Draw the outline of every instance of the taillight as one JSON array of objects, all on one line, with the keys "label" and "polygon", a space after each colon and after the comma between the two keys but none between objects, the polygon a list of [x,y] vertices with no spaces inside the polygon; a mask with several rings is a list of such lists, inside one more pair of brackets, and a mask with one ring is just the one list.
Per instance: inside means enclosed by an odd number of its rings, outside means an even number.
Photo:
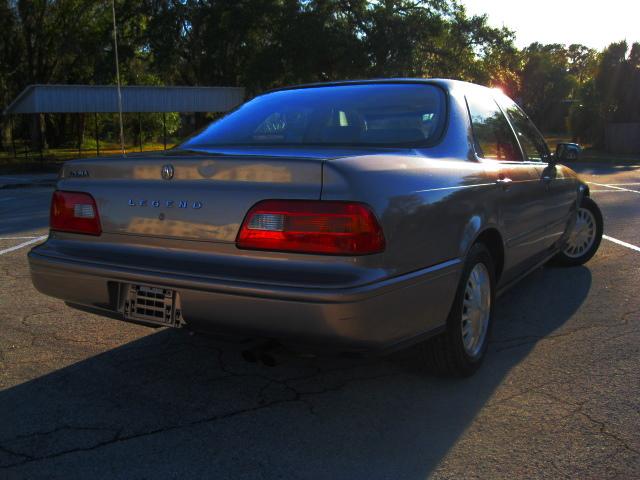
[{"label": "taillight", "polygon": [[367,206],[359,203],[332,201],[280,200],[265,200],[253,206],[247,214],[236,240],[237,247],[244,249],[253,249],[341,255],[357,255],[377,253],[384,250],[385,242],[382,230],[375,216]]},{"label": "taillight", "polygon": [[55,191],[53,194],[50,215],[50,226],[51,230],[94,235],[101,235],[101,230],[100,219],[95,201],[92,196],[86,193],[61,191]]}]

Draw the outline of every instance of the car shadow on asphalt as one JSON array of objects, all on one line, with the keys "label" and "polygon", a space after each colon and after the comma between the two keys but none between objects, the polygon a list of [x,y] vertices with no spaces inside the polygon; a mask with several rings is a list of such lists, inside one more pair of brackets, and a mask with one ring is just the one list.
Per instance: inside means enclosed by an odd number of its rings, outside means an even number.
[{"label": "car shadow on asphalt", "polygon": [[487,402],[495,400],[496,390],[515,367],[522,363],[536,344],[559,334],[586,298],[591,286],[591,271],[583,266],[569,269],[541,268],[498,300],[488,359],[476,376],[465,379],[441,379],[425,374],[416,348],[382,358],[368,359],[303,358],[282,352],[275,368],[243,362],[241,354],[247,343],[222,341],[177,330],[162,331],[4,391],[0,393],[0,470],[27,477],[53,471],[64,478],[95,476],[123,477],[308,478],[425,478],[443,460]]}]

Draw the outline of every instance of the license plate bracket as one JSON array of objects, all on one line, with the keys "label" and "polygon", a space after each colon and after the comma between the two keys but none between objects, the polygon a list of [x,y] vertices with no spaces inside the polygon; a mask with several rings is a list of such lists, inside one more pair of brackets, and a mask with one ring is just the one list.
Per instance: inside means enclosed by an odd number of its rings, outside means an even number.
[{"label": "license plate bracket", "polygon": [[124,300],[123,311],[125,319],[141,322],[157,324],[162,326],[177,327],[181,326],[181,313],[178,293],[174,290],[163,287],[137,284],[124,284]]}]

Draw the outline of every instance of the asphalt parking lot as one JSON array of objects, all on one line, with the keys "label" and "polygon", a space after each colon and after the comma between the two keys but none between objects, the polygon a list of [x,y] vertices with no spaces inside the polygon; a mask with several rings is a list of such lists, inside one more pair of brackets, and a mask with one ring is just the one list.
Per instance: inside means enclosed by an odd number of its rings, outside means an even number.
[{"label": "asphalt parking lot", "polygon": [[282,353],[275,368],[242,361],[243,342],[226,342],[178,330],[150,329],[74,311],[59,301],[40,295],[31,285],[26,256],[29,246],[46,233],[50,186],[0,189],[0,478],[259,478],[359,479],[490,478],[640,478],[640,211],[640,166],[582,166],[578,170],[591,185],[592,195],[603,209],[606,236],[596,257],[583,268],[541,268],[499,300],[488,358],[481,371],[469,380],[446,380],[424,375],[414,350],[379,359],[356,360],[296,357]]}]

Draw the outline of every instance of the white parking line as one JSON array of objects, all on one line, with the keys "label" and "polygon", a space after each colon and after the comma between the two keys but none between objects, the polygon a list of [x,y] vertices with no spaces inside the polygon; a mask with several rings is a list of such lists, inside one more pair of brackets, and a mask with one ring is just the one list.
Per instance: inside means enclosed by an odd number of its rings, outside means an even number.
[{"label": "white parking line", "polygon": [[24,247],[38,242],[43,240],[47,238],[47,235],[42,235],[44,236],[37,237],[30,240],[9,248],[2,250],[0,250],[0,255],[3,255],[19,249]]},{"label": "white parking line", "polygon": [[588,181],[587,183],[595,185],[602,187],[605,187],[609,189],[613,189],[623,191],[631,192],[640,194],[640,190],[634,190],[616,186],[614,185],[597,183],[595,182],[590,182]]},{"label": "white parking line", "polygon": [[30,239],[39,238],[36,236],[17,236],[15,237],[0,237],[0,241],[5,240],[15,240],[26,239]]},{"label": "white parking line", "polygon": [[638,252],[640,252],[640,247],[631,244],[603,234],[602,238],[610,241],[619,245],[629,248]]}]

